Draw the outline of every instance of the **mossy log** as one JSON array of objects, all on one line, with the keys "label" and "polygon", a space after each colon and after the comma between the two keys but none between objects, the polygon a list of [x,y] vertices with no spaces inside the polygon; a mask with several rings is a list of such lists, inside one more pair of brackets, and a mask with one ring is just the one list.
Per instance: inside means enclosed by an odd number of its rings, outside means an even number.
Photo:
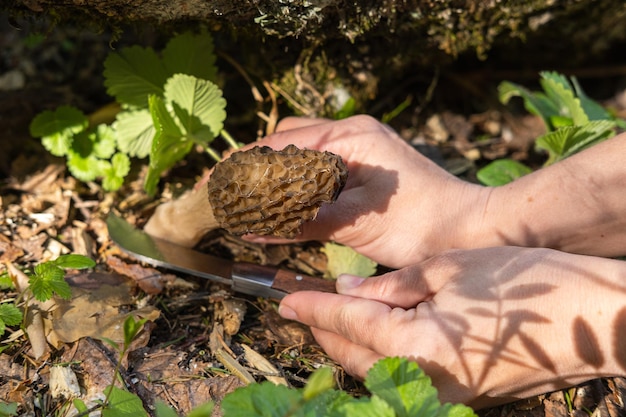
[{"label": "mossy log", "polygon": [[0,5],[16,22],[23,18],[47,18],[58,24],[68,24],[89,29],[124,29],[130,25],[162,28],[167,31],[203,24],[219,37],[220,47],[246,67],[262,73],[259,78],[273,81],[303,105],[300,112],[323,115],[328,109],[328,101],[323,99],[331,83],[335,93],[338,82],[360,105],[375,97],[382,88],[392,88],[399,78],[421,71],[427,79],[435,67],[442,68],[464,57],[477,62],[495,55],[509,66],[523,66],[531,60],[545,68],[570,67],[590,62],[626,39],[626,3],[621,0],[359,0],[78,0],[11,0]]},{"label": "mossy log", "polygon": [[[373,36],[393,38],[409,35],[417,42],[454,55],[471,49],[480,54],[487,52],[499,37],[525,37],[547,25],[564,37],[580,40],[593,49],[614,38],[623,38],[626,26],[617,24],[626,20],[626,4],[620,0],[527,0],[464,0],[361,0],[357,1],[335,0],[254,0],[76,0],[70,1],[48,0],[13,0],[0,6],[13,13],[52,16],[60,21],[76,21],[115,24],[137,23],[156,24],[190,21],[202,21],[215,28],[224,27],[234,32],[245,32],[267,38],[293,37],[318,42],[342,39],[352,42]],[[558,29],[549,23],[560,21]]]}]

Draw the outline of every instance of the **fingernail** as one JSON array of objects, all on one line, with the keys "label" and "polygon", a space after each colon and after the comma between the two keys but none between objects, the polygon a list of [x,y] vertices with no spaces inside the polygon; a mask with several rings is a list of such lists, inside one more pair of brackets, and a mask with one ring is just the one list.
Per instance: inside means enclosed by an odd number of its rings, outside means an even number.
[{"label": "fingernail", "polygon": [[341,274],[337,279],[337,286],[338,292],[341,292],[353,289],[357,287],[367,279],[362,277],[346,274]]},{"label": "fingernail", "polygon": [[292,309],[291,308],[281,304],[280,306],[279,304],[278,312],[280,316],[286,319],[291,320],[297,320],[298,318],[296,312]]}]

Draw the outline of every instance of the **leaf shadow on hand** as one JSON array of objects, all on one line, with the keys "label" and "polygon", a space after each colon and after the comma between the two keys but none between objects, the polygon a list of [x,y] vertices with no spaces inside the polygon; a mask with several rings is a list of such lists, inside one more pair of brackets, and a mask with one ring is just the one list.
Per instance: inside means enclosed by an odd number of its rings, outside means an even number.
[{"label": "leaf shadow on hand", "polygon": [[[592,327],[584,317],[562,317],[564,323],[553,323],[553,319],[538,312],[533,307],[548,302],[554,303],[554,292],[558,290],[560,297],[568,283],[548,278],[543,282],[520,285],[516,283],[516,278],[540,263],[551,263],[553,270],[560,269],[616,291],[626,293],[626,286],[616,285],[601,276],[549,257],[531,259],[512,256],[507,258],[507,248],[503,248],[502,256],[488,262],[503,263],[499,268],[490,268],[495,272],[481,277],[471,285],[463,285],[465,271],[470,268],[471,256],[461,256],[454,267],[456,276],[450,277],[450,282],[455,282],[453,290],[456,296],[472,300],[470,307],[453,311],[449,309],[432,315],[438,330],[449,346],[455,346],[455,355],[461,370],[454,375],[444,367],[427,358],[417,358],[428,374],[438,381],[445,381],[447,394],[453,390],[459,397],[446,399],[467,402],[476,407],[507,402],[561,387],[573,386],[583,381],[597,377],[594,373],[565,375],[560,373],[562,359],[548,342],[536,336],[542,332],[532,327],[549,325],[570,327],[570,338],[562,341],[565,345],[569,344],[580,360],[594,368],[598,368],[604,364],[607,352],[611,347],[601,347]],[[522,372],[530,377],[512,392],[490,392],[487,388],[499,379],[498,374],[508,364],[519,369],[528,369]],[[626,307],[615,318],[613,352],[621,369],[626,370]],[[482,356],[482,360],[476,360],[476,355]],[[435,293],[435,305],[439,302]],[[541,299],[552,294],[552,298]],[[511,381],[512,387],[517,382]],[[541,377],[535,378],[533,373]]]},{"label": "leaf shadow on hand", "polygon": [[[548,234],[535,232],[531,224],[520,221],[519,226],[522,230],[518,232],[509,232],[502,230],[495,231],[497,236],[505,245],[515,246],[522,245],[526,247],[543,248],[551,248],[570,253],[576,253],[594,256],[617,257],[626,256],[626,250],[623,245],[616,244],[612,245],[611,253],[607,253],[605,234],[593,230],[604,224],[605,231],[622,230],[624,222],[623,213],[612,213],[607,211],[598,213],[595,217],[584,224],[575,223],[563,224],[560,228],[552,230]],[[597,242],[596,246],[602,253],[593,253],[593,242]],[[560,242],[558,248],[554,243],[555,238]],[[600,189],[600,184],[594,184],[594,188]],[[591,177],[590,181],[598,182]]]}]

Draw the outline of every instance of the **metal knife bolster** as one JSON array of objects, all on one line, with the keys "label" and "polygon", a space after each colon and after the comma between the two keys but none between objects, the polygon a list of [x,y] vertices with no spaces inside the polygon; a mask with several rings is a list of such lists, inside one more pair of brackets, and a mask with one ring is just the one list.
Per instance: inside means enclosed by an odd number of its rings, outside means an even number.
[{"label": "metal knife bolster", "polygon": [[232,286],[233,290],[238,292],[271,298],[281,299],[286,295],[293,292],[307,290],[329,292],[335,292],[335,285],[334,281],[314,277],[268,266],[246,263],[235,263],[232,268]]},{"label": "metal knife bolster", "polygon": [[277,268],[249,263],[234,263],[232,270],[232,287],[234,291],[264,297],[281,299],[288,293],[272,288],[273,283],[278,270]]}]

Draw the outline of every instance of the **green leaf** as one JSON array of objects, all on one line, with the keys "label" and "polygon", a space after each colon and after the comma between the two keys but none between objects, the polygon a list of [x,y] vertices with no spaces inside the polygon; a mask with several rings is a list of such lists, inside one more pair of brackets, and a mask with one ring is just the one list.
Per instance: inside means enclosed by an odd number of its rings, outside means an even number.
[{"label": "green leaf", "polygon": [[155,133],[152,117],[148,109],[130,111],[123,111],[117,114],[113,127],[116,135],[118,149],[131,157],[145,158],[149,155]]},{"label": "green leaf", "polygon": [[448,404],[442,406],[438,400],[437,391],[431,384],[431,380],[419,367],[415,362],[395,357],[397,358],[385,358],[379,361],[369,370],[365,380],[365,385],[373,395],[379,397],[392,406],[398,417],[427,416],[446,416],[463,417],[476,416],[471,408],[462,405],[454,407]]},{"label": "green leaf", "polygon": [[[347,402],[338,407],[338,411],[337,415],[349,417],[396,417],[396,413],[393,407],[392,407],[386,402],[378,396],[374,396],[370,398],[366,398],[356,401]],[[428,415],[422,415],[425,417]]]},{"label": "green leaf", "polygon": [[176,74],[167,81],[164,94],[166,101],[171,102],[174,111],[186,135],[198,143],[205,144],[212,142],[214,138],[218,136],[223,127],[223,123],[226,117],[225,107],[226,103],[218,86],[211,82],[183,74]]},{"label": "green leaf", "polygon": [[53,264],[61,268],[68,269],[83,269],[92,268],[96,266],[96,262],[89,257],[77,254],[66,254],[58,257],[53,261],[51,261]]},{"label": "green leaf", "polygon": [[45,111],[37,115],[30,124],[30,132],[33,137],[41,137],[43,146],[51,153],[56,156],[63,156],[67,154],[70,149],[74,135],[86,129],[88,125],[88,118],[79,110],[70,106],[62,106],[53,111]]},{"label": "green leaf", "polygon": [[324,416],[325,417],[337,417],[342,416],[341,408],[344,404],[356,401],[352,397],[345,392],[333,389],[329,390],[326,390],[310,400],[305,402],[297,413],[294,413],[295,416],[310,417]]},{"label": "green leaf", "polygon": [[405,417],[421,415],[427,416],[435,415],[436,410],[440,407],[436,389],[431,385],[431,381],[418,366],[415,362],[410,361],[399,358],[386,358],[379,361],[369,370],[365,380],[365,385],[373,395],[377,395],[393,407],[398,417]]},{"label": "green leaf", "polygon": [[444,410],[438,414],[439,416],[456,417],[476,417],[475,412],[471,408],[466,406],[463,404],[453,404],[455,405],[448,404],[444,404]]},{"label": "green leaf", "polygon": [[333,116],[333,120],[339,120],[347,118],[355,115],[356,111],[356,101],[353,97],[349,97],[343,105]]},{"label": "green leaf", "polygon": [[14,288],[14,284],[9,274],[7,273],[4,273],[0,274],[0,290],[10,289]]},{"label": "green leaf", "polygon": [[188,413],[186,417],[206,417],[212,415],[212,412],[214,407],[214,403],[212,402],[208,402],[206,403],[201,405],[193,409]]},{"label": "green leaf", "polygon": [[129,315],[124,322],[123,326],[124,334],[124,348],[125,350],[129,347],[136,336],[143,327],[147,320],[146,318],[135,321],[135,318],[131,315]]},{"label": "green leaf", "polygon": [[275,385],[270,382],[265,382],[258,384],[253,384],[240,388],[229,394],[224,398],[221,404],[221,408],[225,417],[283,417],[302,399],[302,395],[299,391],[290,389],[282,385]]},{"label": "green leaf", "polygon": [[523,99],[526,110],[535,115],[541,117],[548,131],[552,129],[550,118],[559,114],[559,108],[547,97],[541,93],[535,93],[531,92],[522,86],[504,80],[498,87],[499,98],[502,103],[506,104],[514,97],[520,97]]},{"label": "green leaf", "polygon": [[115,153],[116,147],[116,140],[115,133],[111,126],[101,124],[97,126],[95,133],[94,131],[90,137],[94,143],[93,152],[96,157],[103,159],[108,159]]},{"label": "green leaf", "polygon": [[110,164],[103,171],[103,180],[102,184],[105,191],[117,191],[122,185],[126,176],[130,171],[130,159],[125,154],[117,153],[112,158]]},{"label": "green leaf", "polygon": [[309,378],[303,390],[303,396],[304,400],[308,401],[316,397],[325,392],[334,388],[335,384],[332,369],[328,367],[322,367],[314,372]]},{"label": "green leaf", "polygon": [[68,156],[73,153],[80,157],[85,159],[91,156],[95,158],[94,152],[95,140],[95,135],[87,131],[78,133],[74,136],[71,145],[71,147],[68,152]]},{"label": "green leaf", "polygon": [[143,406],[143,404],[140,398],[134,394],[114,386],[108,386],[104,391],[105,395],[108,395],[109,402],[103,409],[101,413],[102,417],[143,417],[148,415]]},{"label": "green leaf", "polygon": [[549,133],[537,139],[536,144],[536,148],[546,150],[549,155],[546,165],[552,164],[557,161],[568,157],[582,150],[609,138],[614,135],[615,122],[610,120],[603,120],[599,121],[592,121],[582,126],[574,126],[564,127]]},{"label": "green leaf", "polygon": [[120,350],[120,347],[118,343],[109,338],[101,336],[97,337],[102,341],[106,343],[110,346],[115,350]]},{"label": "green leaf", "polygon": [[92,181],[101,176],[104,168],[106,167],[102,160],[98,159],[93,155],[89,155],[85,157],[78,153],[70,150],[67,157],[67,165],[70,172],[74,177],[84,182]]},{"label": "green leaf", "polygon": [[184,140],[182,133],[171,115],[168,111],[163,100],[156,96],[151,96],[149,101],[150,105],[150,110],[155,128],[156,133],[151,148],[149,169],[145,181],[144,188],[149,195],[154,195],[161,174],[183,158],[192,148],[193,142],[188,140]]},{"label": "green leaf", "polygon": [[[155,408],[155,413],[156,417],[178,417],[178,413],[171,407],[163,401],[157,399],[154,404]],[[206,417],[210,415],[210,413],[202,415]]]},{"label": "green leaf", "polygon": [[165,66],[170,76],[179,73],[186,74],[207,80],[215,82],[217,78],[216,56],[214,52],[213,40],[210,34],[204,29],[201,33],[197,34],[190,32],[186,32],[176,36],[169,41],[163,51],[163,61]]},{"label": "green leaf", "polygon": [[489,186],[499,186],[504,185],[532,172],[532,169],[525,165],[517,161],[509,159],[500,159],[492,162],[477,171],[477,179],[483,184]]},{"label": "green leaf", "polygon": [[577,77],[571,77],[571,82],[578,97],[580,101],[582,107],[584,111],[588,117],[590,121],[599,120],[609,120],[613,118],[605,108],[595,101],[589,98],[578,82]]},{"label": "green leaf", "polygon": [[360,254],[350,247],[331,242],[327,242],[324,246],[322,250],[326,255],[328,259],[325,275],[328,278],[336,278],[342,274],[349,274],[364,277],[368,277],[376,273],[377,263],[371,260],[365,256]]},{"label": "green leaf", "polygon": [[30,288],[35,297],[39,301],[44,301],[48,300],[55,294],[62,298],[67,299],[71,298],[71,288],[64,279],[65,273],[61,268],[57,266],[52,262],[45,262],[35,266],[34,275],[29,278]]},{"label": "green leaf", "polygon": [[86,416],[88,413],[88,408],[84,401],[78,398],[72,399],[72,403],[78,412],[79,413],[85,413]]},{"label": "green leaf", "polygon": [[120,103],[136,107],[143,108],[148,107],[148,96],[153,95],[161,96],[163,92],[163,86],[168,76],[167,70],[158,56],[151,48],[144,48],[137,46],[122,48],[119,53],[115,52],[110,53],[104,63],[104,83],[107,88],[107,92],[114,97]]},{"label": "green leaf", "polygon": [[0,402],[0,417],[9,417],[16,416],[17,414],[18,403],[14,402],[12,403],[8,403]]},{"label": "green leaf", "polygon": [[574,125],[583,125],[589,122],[589,119],[585,113],[580,101],[576,96],[570,84],[565,77],[557,73],[551,72],[542,72],[540,82],[546,94],[555,104],[559,106],[559,115],[571,118]]},{"label": "green leaf", "polygon": [[14,326],[18,325],[22,322],[23,316],[21,310],[17,308],[14,304],[8,303],[0,304],[0,337],[5,333],[6,326]]}]

